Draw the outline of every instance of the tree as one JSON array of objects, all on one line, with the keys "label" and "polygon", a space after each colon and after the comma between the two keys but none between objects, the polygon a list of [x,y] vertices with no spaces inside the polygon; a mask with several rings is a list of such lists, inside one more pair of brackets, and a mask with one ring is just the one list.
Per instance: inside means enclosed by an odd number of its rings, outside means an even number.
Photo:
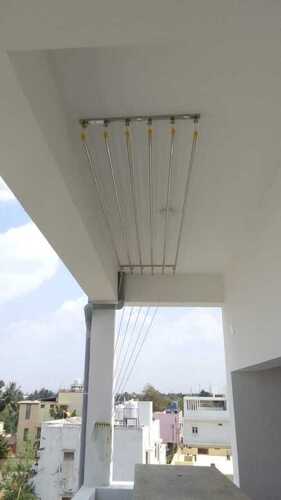
[{"label": "tree", "polygon": [[200,397],[212,397],[212,394],[210,392],[206,391],[203,389],[202,389],[199,394]]},{"label": "tree", "polygon": [[9,461],[6,466],[2,470],[2,481],[0,484],[0,490],[3,500],[36,500],[36,497],[34,493],[34,487],[31,480],[33,476],[34,451],[30,443],[26,443],[26,447],[19,460],[15,461],[16,460]]},{"label": "tree", "polygon": [[17,428],[18,414],[19,409],[18,406],[18,402],[24,398],[21,388],[17,386],[15,382],[11,382],[6,385],[1,387],[0,415],[0,420],[4,420],[4,428],[7,433],[15,433]]},{"label": "tree", "polygon": [[153,411],[162,411],[167,408],[167,406],[171,401],[171,399],[157,390],[151,385],[147,384],[144,389],[142,393],[141,399],[145,401],[152,401],[153,405]]},{"label": "tree", "polygon": [[0,435],[0,459],[3,459],[7,458],[9,451],[9,449],[7,441],[3,435]]},{"label": "tree", "polygon": [[50,412],[49,412],[51,417],[56,420],[59,419],[63,419],[68,417],[69,415],[65,406],[56,405],[55,404],[53,408],[50,408]]},{"label": "tree", "polygon": [[36,390],[29,394],[28,397],[29,400],[42,400],[56,397],[56,394],[52,391],[43,387],[39,390]]}]

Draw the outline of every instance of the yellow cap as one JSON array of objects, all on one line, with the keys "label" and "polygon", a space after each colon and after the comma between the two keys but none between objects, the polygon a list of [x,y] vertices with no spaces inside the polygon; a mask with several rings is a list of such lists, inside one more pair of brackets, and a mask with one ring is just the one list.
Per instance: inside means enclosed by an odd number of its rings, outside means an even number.
[{"label": "yellow cap", "polygon": [[127,127],[126,126],[125,133],[126,137],[129,138],[130,134],[129,128]]}]

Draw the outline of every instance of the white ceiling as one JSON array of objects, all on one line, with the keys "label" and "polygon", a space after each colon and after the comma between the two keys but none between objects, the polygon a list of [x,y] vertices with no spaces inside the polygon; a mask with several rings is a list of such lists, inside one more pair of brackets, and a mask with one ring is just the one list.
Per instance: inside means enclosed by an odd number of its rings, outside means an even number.
[{"label": "white ceiling", "polygon": [[[192,43],[175,43],[130,47],[69,49],[56,51],[50,53],[65,106],[71,120],[92,116],[101,116],[197,112],[201,112],[199,148],[192,179],[178,272],[220,272],[224,270],[245,240],[247,233],[255,222],[258,211],[268,188],[280,163],[280,143],[279,139],[281,118],[280,99],[281,68],[280,61],[280,44],[275,42],[273,30],[262,31],[259,38],[251,39],[250,32],[243,31],[241,38],[226,37],[224,24],[216,23],[217,31],[203,30],[197,18],[193,20],[197,25],[197,34]],[[158,187],[166,185],[168,162],[168,143],[164,138],[163,146],[158,142],[159,154],[155,168]],[[173,204],[176,208],[180,199],[184,176],[186,165],[181,158],[177,174],[179,178],[173,196]],[[181,130],[182,138],[178,142],[178,155],[185,157],[190,144],[191,132],[186,134]],[[139,159],[144,153],[145,147],[140,136],[135,141]],[[115,155],[119,178],[128,166]],[[148,205],[144,196],[139,196],[138,210],[141,215]],[[241,10],[241,18],[235,19],[240,35],[246,21]],[[102,157],[96,144],[99,168],[104,168]],[[157,208],[158,217],[163,204],[160,199]],[[161,237],[159,233],[158,250],[161,254]],[[120,134],[120,130],[113,133],[115,140]],[[170,239],[174,240],[173,232],[170,227]],[[169,251],[172,256],[173,241]],[[144,252],[149,251],[144,243]]]},{"label": "white ceiling", "polygon": [[[199,146],[191,183],[178,270],[182,273],[223,273],[247,246],[251,252],[250,235],[258,230],[280,165],[281,81],[281,3],[274,0],[225,1],[187,0],[144,0],[137,2],[130,0],[49,0],[48,4],[34,0],[22,2],[0,2],[0,67],[1,143],[0,154],[1,174],[89,296],[97,300],[112,300],[116,298],[116,262],[110,250],[109,238],[97,211],[96,195],[79,141],[78,119],[91,115],[96,116],[201,112]],[[155,247],[160,260],[163,242],[163,208],[167,178],[169,141],[167,124],[155,126],[154,160],[155,190]],[[168,258],[172,258],[191,134],[182,124],[176,134],[176,177],[171,205],[174,211],[169,228]],[[133,129],[138,189],[137,194],[143,254],[148,259],[146,161],[143,129],[140,124]],[[113,159],[120,185],[120,194],[127,220],[131,251],[136,259],[136,246],[128,188],[128,167],[124,152],[123,132],[117,127],[111,134]],[[91,133],[90,144],[95,147],[99,170],[105,180],[108,175],[99,135]],[[107,180],[107,199],[112,215],[117,217],[111,187]]]}]

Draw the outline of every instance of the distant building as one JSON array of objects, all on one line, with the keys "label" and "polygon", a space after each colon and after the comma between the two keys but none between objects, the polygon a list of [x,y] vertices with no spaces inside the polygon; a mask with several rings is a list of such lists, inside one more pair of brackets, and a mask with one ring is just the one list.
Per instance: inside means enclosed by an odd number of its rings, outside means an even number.
[{"label": "distant building", "polygon": [[154,412],[154,419],[159,420],[160,424],[160,436],[163,442],[167,444],[179,445],[182,440],[182,412],[174,413],[176,412],[170,412],[165,411],[161,412]]},{"label": "distant building", "polygon": [[230,449],[231,443],[231,436],[230,419],[227,405],[227,401],[225,397],[192,397],[186,396],[183,401],[184,405],[183,440],[184,444],[191,448],[196,448],[199,453],[208,453],[208,449],[217,448]]},{"label": "distant building", "polygon": [[[54,420],[43,423],[39,451],[38,471],[35,480],[36,495],[42,500],[60,500],[64,498],[70,499],[78,489],[78,480],[81,420],[80,416],[58,420]],[[160,437],[160,428],[158,420],[153,420],[152,413],[152,402],[142,402],[130,401],[116,407],[115,416],[113,458],[113,481],[134,481],[134,468],[137,463],[166,464],[166,448]]]},{"label": "distant building", "polygon": [[28,441],[33,444],[39,443],[40,439],[42,422],[50,419],[50,410],[55,406],[56,402],[56,397],[51,400],[44,400],[40,401],[36,400],[25,400],[19,402],[19,413],[17,431],[17,454],[23,449],[24,443]]},{"label": "distant building", "polygon": [[24,400],[19,402],[19,414],[17,430],[17,452],[20,452],[23,447],[24,442],[30,441],[33,444],[39,444],[42,424],[44,421],[48,421],[52,419],[50,412],[56,405],[63,409],[70,416],[74,411],[77,416],[81,416],[82,412],[83,388],[76,380],[70,389],[61,389],[56,397],[50,398],[43,400]]},{"label": "distant building", "polygon": [[114,435],[113,458],[113,481],[133,481],[135,464],[166,464],[166,446],[163,444],[160,433],[160,424],[159,420],[153,420],[152,402],[148,401],[129,401],[115,407],[115,420]]},{"label": "distant building", "polygon": [[38,471],[34,481],[37,496],[42,500],[53,500],[70,499],[78,489],[79,456],[80,448],[80,443],[81,421],[81,417],[72,417],[70,418],[50,421],[42,423],[42,429],[39,452],[39,458]]}]

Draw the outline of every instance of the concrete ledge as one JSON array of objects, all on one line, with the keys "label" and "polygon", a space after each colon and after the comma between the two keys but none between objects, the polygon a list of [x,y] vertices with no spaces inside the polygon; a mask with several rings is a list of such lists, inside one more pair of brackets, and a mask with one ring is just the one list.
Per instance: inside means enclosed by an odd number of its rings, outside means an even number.
[{"label": "concrete ledge", "polygon": [[114,483],[108,487],[104,487],[92,488],[82,487],[73,498],[73,500],[133,500],[133,483],[127,483]]},{"label": "concrete ledge", "polygon": [[82,487],[73,498],[73,500],[95,500],[96,495],[95,494],[95,489],[93,488]]},{"label": "concrete ledge", "polygon": [[96,489],[96,495],[95,500],[132,500],[133,498],[133,485],[125,485],[121,487],[117,485],[111,485],[113,486],[107,488],[103,487],[99,488]]},{"label": "concrete ledge", "polygon": [[135,483],[133,500],[145,500],[149,499],[154,500],[218,500],[250,500],[246,495],[214,467],[179,466],[163,465],[136,465],[135,472]]}]

